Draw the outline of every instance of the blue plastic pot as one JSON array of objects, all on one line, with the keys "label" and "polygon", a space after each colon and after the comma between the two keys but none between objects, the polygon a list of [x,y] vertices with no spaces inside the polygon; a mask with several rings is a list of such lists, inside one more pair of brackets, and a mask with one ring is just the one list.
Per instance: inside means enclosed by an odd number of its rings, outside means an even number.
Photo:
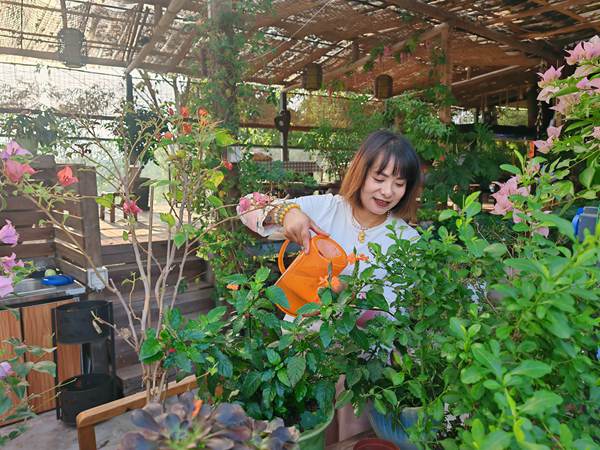
[{"label": "blue plastic pot", "polygon": [[422,407],[407,407],[402,410],[400,414],[399,421],[394,419],[392,414],[383,415],[376,411],[372,404],[367,410],[369,422],[378,437],[393,442],[401,450],[416,450],[419,448],[408,439],[408,429],[417,423]]}]

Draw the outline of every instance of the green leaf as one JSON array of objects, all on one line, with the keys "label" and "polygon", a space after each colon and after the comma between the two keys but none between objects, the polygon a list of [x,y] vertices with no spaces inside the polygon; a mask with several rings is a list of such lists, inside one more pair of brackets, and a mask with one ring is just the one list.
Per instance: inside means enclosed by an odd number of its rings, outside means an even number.
[{"label": "green leaf", "polygon": [[220,351],[217,350],[213,352],[217,358],[217,369],[219,374],[229,379],[233,374],[233,366],[231,360],[224,354]]},{"label": "green leaf", "polygon": [[206,317],[209,323],[212,323],[216,322],[227,312],[227,308],[224,306],[220,306],[212,309],[206,314]]},{"label": "green leaf", "polygon": [[173,240],[174,244],[178,249],[182,247],[185,243],[187,239],[187,237],[186,233],[182,232],[178,232],[173,236]]},{"label": "green leaf", "polygon": [[533,211],[532,216],[533,214],[534,218],[540,222],[540,225],[544,225],[556,227],[562,234],[568,237],[572,240],[574,240],[574,234],[573,227],[571,222],[556,215],[552,214],[545,214],[540,211]]},{"label": "green leaf", "polygon": [[583,186],[587,187],[585,188],[590,188],[591,185],[594,177],[595,171],[595,167],[591,166],[590,166],[585,169],[579,174],[579,179]]},{"label": "green leaf", "polygon": [[281,362],[281,358],[280,356],[275,350],[268,348],[267,350],[266,348],[266,353],[268,361],[273,365],[277,365]]},{"label": "green leaf", "polygon": [[444,221],[452,217],[453,217],[457,216],[457,212],[453,210],[449,209],[446,209],[439,214],[438,221]]},{"label": "green leaf", "polygon": [[346,405],[350,403],[353,397],[353,392],[348,390],[346,390],[339,396],[336,402],[335,407],[337,409],[339,409]]},{"label": "green leaf", "polygon": [[514,165],[506,164],[501,164],[500,167],[503,170],[510,173],[517,175],[521,175],[521,170],[515,166]]},{"label": "green leaf", "polygon": [[465,384],[473,384],[479,381],[483,377],[484,373],[479,367],[475,366],[464,368],[461,372],[460,377],[461,381]]},{"label": "green leaf", "polygon": [[218,208],[223,206],[223,204],[222,200],[217,197],[213,195],[209,195],[207,198],[208,202],[213,206]]},{"label": "green leaf", "polygon": [[321,340],[325,348],[329,347],[330,344],[333,336],[333,331],[328,323],[323,323],[320,328],[319,333]]},{"label": "green leaf", "polygon": [[295,356],[288,359],[287,368],[287,374],[289,381],[291,387],[295,386],[300,380],[304,374],[306,367],[306,362],[304,357],[299,356]]},{"label": "green leaf", "polygon": [[257,271],[255,275],[255,281],[258,283],[262,283],[267,280],[268,277],[270,273],[270,269],[266,267],[260,267]]},{"label": "green leaf", "polygon": [[495,258],[498,258],[504,254],[508,252],[506,245],[501,243],[495,243],[488,246],[484,249],[484,253],[486,253]]},{"label": "green leaf", "polygon": [[[468,205],[465,210],[465,213],[468,218],[472,217],[476,215],[480,212],[482,207],[481,203],[477,202],[473,202]],[[479,191],[475,193],[479,195]]]},{"label": "green leaf", "polygon": [[279,286],[272,285],[265,290],[265,294],[268,299],[275,304],[279,305],[284,308],[288,309],[290,307],[286,296],[283,290]]},{"label": "green leaf", "polygon": [[102,206],[106,208],[110,208],[114,203],[114,195],[112,194],[105,194],[101,196],[96,198],[95,201],[101,206]]},{"label": "green leaf", "polygon": [[316,303],[307,303],[301,307],[297,310],[297,314],[306,315],[314,313],[319,311],[320,309],[320,304]]},{"label": "green leaf", "polygon": [[147,336],[142,345],[140,351],[139,358],[142,363],[148,364],[161,359],[163,354],[160,342],[152,334],[156,331],[150,328],[147,332]]},{"label": "green leaf", "polygon": [[204,181],[204,185],[207,189],[216,190],[221,183],[224,179],[224,174],[219,170],[213,170],[207,174],[207,178]]},{"label": "green leaf", "polygon": [[383,415],[387,415],[387,410],[384,403],[378,398],[375,398],[373,402],[374,408],[375,406],[376,411]]},{"label": "green leaf", "polygon": [[45,360],[34,363],[33,370],[44,373],[50,374],[51,376],[55,376],[56,372],[56,366],[54,362]]},{"label": "green leaf", "polygon": [[452,317],[449,322],[449,330],[452,335],[460,339],[466,339],[467,335],[467,330],[462,320],[455,317]]},{"label": "green leaf", "polygon": [[174,227],[176,222],[175,218],[172,214],[168,213],[160,213],[160,220],[165,223],[171,227]]},{"label": "green leaf", "polygon": [[277,371],[277,378],[285,385],[291,387],[291,384],[286,371],[284,368],[282,368]]},{"label": "green leaf", "polygon": [[541,391],[537,391],[519,408],[522,413],[532,415],[540,415],[563,402],[562,397],[552,392],[543,390]]},{"label": "green leaf", "polygon": [[218,146],[222,147],[226,147],[232,145],[236,143],[236,139],[226,130],[224,129],[220,129],[216,131],[215,136],[215,140]]},{"label": "green leaf", "polygon": [[247,398],[253,395],[258,389],[260,385],[261,376],[260,372],[253,371],[248,373],[245,377],[242,386],[242,394]]},{"label": "green leaf", "polygon": [[129,239],[129,234],[128,232],[124,230],[122,233],[122,238],[124,241],[128,241]]},{"label": "green leaf", "polygon": [[517,367],[510,372],[511,375],[523,375],[532,378],[538,378],[543,376],[551,372],[551,367],[547,364],[540,361],[530,360],[525,360]]},{"label": "green leaf", "polygon": [[501,430],[497,430],[489,434],[488,434],[482,442],[479,448],[487,450],[502,450],[510,447],[511,441],[512,439],[510,434]]},{"label": "green leaf", "polygon": [[472,346],[472,352],[475,359],[480,363],[492,371],[493,374],[499,379],[502,375],[502,368],[500,360],[486,350],[482,344],[477,343]]},{"label": "green leaf", "polygon": [[389,403],[395,407],[398,403],[398,400],[395,393],[392,391],[388,389],[383,389],[382,393],[384,397],[388,402]]},{"label": "green leaf", "polygon": [[400,372],[398,372],[392,368],[390,367],[386,367],[383,371],[384,376],[390,380],[394,386],[398,386],[403,383],[404,379],[404,373]]}]

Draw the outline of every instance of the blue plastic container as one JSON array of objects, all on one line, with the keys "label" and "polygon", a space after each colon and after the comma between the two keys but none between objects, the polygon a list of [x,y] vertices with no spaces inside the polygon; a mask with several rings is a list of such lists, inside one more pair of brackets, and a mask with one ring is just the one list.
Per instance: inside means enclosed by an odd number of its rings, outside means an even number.
[{"label": "blue plastic container", "polygon": [[370,406],[367,411],[370,424],[378,437],[393,442],[401,450],[418,450],[418,447],[409,440],[407,430],[417,423],[421,407],[405,407],[400,414],[400,422],[393,420],[392,414],[383,415],[376,411],[374,407]]}]

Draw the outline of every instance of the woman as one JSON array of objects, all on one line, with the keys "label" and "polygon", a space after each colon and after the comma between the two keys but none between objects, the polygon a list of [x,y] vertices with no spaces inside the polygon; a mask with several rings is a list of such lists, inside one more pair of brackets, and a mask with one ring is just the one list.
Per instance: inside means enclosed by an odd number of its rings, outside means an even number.
[{"label": "woman", "polygon": [[[418,156],[408,141],[400,135],[386,130],[379,130],[368,136],[354,157],[342,182],[339,195],[313,195],[276,203],[275,207],[268,207],[240,216],[243,223],[254,231],[264,236],[283,231],[286,238],[300,245],[308,252],[311,232],[328,235],[342,246],[347,254],[353,253],[369,255],[368,243],[378,243],[384,253],[393,241],[387,236],[390,232],[388,225],[394,223],[397,231],[405,239],[418,239],[418,233],[403,220],[415,211],[417,196],[421,180],[421,170]],[[390,303],[393,299],[393,290],[388,286],[384,293]],[[353,266],[347,266],[343,274],[350,274]],[[375,270],[374,276],[381,279],[384,274]]]}]

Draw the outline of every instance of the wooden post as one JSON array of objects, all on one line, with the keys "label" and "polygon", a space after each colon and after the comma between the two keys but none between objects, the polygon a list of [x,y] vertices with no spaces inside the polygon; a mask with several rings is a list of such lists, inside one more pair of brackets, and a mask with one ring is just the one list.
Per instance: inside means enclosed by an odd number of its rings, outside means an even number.
[{"label": "wooden post", "polygon": [[527,92],[527,99],[528,121],[528,128],[536,128],[536,122],[538,114],[537,89],[534,85]]},{"label": "wooden post", "polygon": [[[445,59],[444,64],[442,64],[440,71],[440,83],[447,88],[448,92],[451,92],[453,68],[450,41],[450,28],[446,27],[441,30],[441,44]],[[446,123],[450,123],[452,118],[450,104],[441,108],[440,113],[440,119]]]},{"label": "wooden post", "polygon": [[78,172],[79,183],[79,195],[82,197],[80,201],[81,215],[83,219],[82,232],[84,239],[84,250],[90,258],[97,268],[102,266],[101,239],[99,221],[98,206],[95,200],[97,193],[96,171],[91,168],[80,168]]}]

